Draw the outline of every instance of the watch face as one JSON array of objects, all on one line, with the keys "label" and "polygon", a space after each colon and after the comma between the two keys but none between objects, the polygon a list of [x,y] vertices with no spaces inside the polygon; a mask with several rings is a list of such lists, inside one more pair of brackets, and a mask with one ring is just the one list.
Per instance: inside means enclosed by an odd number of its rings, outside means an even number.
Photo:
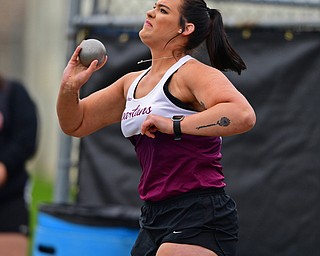
[{"label": "watch face", "polygon": [[174,116],[173,115],[172,120],[177,121],[181,121],[185,118],[184,117],[183,115],[176,115],[178,116]]}]

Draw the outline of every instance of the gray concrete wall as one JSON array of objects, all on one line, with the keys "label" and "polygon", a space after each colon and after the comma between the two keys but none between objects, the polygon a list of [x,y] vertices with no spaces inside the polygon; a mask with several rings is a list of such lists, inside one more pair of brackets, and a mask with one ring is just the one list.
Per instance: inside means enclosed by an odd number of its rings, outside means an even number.
[{"label": "gray concrete wall", "polygon": [[28,5],[26,6],[25,37],[25,42],[24,75],[26,83],[30,86],[39,109],[39,114],[41,123],[40,128],[40,141],[39,148],[35,163],[35,169],[42,171],[46,171],[49,175],[53,174],[56,168],[58,137],[59,131],[55,108],[55,104],[61,76],[66,62],[67,24],[69,10],[68,1],[62,0],[28,0]]},{"label": "gray concrete wall", "polygon": [[25,18],[25,0],[17,0],[13,1],[7,0],[1,0],[0,5],[0,47],[0,73],[4,76],[9,77],[13,77],[20,80],[23,79],[23,58],[24,50],[23,52],[24,42],[24,30],[20,27],[24,24]]}]

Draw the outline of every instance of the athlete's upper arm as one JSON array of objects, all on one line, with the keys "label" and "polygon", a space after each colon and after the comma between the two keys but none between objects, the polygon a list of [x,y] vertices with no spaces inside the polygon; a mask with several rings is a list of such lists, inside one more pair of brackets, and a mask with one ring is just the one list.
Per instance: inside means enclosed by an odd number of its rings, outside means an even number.
[{"label": "athlete's upper arm", "polygon": [[137,72],[133,73],[130,73],[122,77],[112,84],[100,90],[93,93],[87,97],[80,100],[80,104],[82,104],[83,108],[83,119],[82,123],[77,132],[83,136],[91,133],[111,124],[119,122],[121,119],[122,113],[125,107],[126,95],[128,88],[134,79],[138,74]]},{"label": "athlete's upper arm", "polygon": [[190,65],[186,66],[184,70],[184,79],[187,86],[198,102],[202,105],[207,109],[217,104],[222,103],[227,103],[238,100],[243,98],[242,94],[237,90],[226,76],[220,71],[216,69],[203,64],[197,61],[193,61]]}]

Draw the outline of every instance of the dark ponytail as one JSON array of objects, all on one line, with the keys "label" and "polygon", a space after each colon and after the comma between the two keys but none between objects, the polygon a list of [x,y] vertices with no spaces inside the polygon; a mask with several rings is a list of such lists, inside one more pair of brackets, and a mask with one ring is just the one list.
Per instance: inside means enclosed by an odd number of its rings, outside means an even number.
[{"label": "dark ponytail", "polygon": [[221,14],[218,10],[214,9],[207,9],[210,17],[210,21],[209,34],[206,41],[206,44],[212,66],[220,70],[225,71],[229,70],[236,71],[240,75],[242,70],[246,69],[246,65],[242,59],[231,46],[228,40],[224,27]]},{"label": "dark ponytail", "polygon": [[190,52],[205,41],[209,55],[210,61],[212,66],[222,71],[232,70],[240,74],[242,70],[246,69],[246,66],[244,62],[231,46],[228,40],[224,27],[221,14],[217,9],[209,9],[203,0],[185,0],[181,8],[181,19],[180,24],[184,29],[186,21],[187,22],[193,23],[195,27],[195,31],[190,36],[187,44],[185,47],[186,53]]}]

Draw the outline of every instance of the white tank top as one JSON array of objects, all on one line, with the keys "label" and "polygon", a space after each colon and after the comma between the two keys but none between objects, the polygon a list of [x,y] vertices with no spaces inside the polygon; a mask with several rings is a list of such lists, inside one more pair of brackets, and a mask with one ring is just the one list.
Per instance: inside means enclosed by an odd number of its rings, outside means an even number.
[{"label": "white tank top", "polygon": [[185,109],[178,106],[173,103],[165,94],[164,90],[164,86],[169,77],[190,59],[194,59],[190,56],[186,55],[173,65],[167,71],[155,87],[145,96],[141,98],[135,100],[134,94],[137,86],[139,82],[147,73],[151,69],[149,68],[143,72],[137,77],[129,88],[127,96],[125,109],[122,116],[121,125],[122,132],[127,138],[141,133],[141,126],[144,121],[149,114],[153,114],[162,116],[170,118],[175,115],[183,115],[187,116],[196,113],[195,111]]}]

